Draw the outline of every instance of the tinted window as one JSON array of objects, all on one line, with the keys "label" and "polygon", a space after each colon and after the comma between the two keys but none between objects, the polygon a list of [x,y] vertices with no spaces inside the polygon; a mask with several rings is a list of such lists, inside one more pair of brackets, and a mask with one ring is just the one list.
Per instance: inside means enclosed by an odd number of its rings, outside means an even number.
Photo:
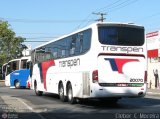
[{"label": "tinted window", "polygon": [[52,59],[52,57],[53,57],[51,52],[50,49],[42,47],[36,50],[35,61],[36,62],[40,63],[41,62]]},{"label": "tinted window", "polygon": [[35,58],[35,62],[42,62],[53,58],[54,59],[70,57],[80,55],[88,51],[90,47],[91,37],[91,29],[90,29],[83,31],[70,36],[57,41],[53,42],[42,47],[35,50],[34,52],[36,52],[36,54],[34,57],[34,53],[32,51],[32,58],[35,57]]},{"label": "tinted window", "polygon": [[114,26],[102,26],[98,28],[99,38],[100,43],[105,44],[112,45],[116,45],[133,46],[140,46],[144,44],[144,29],[142,28],[134,27],[130,27]]},{"label": "tinted window", "polygon": [[17,61],[13,61],[7,64],[9,65],[5,68],[7,68],[7,74],[8,74],[16,70],[19,70],[19,60]]},{"label": "tinted window", "polygon": [[25,60],[21,60],[21,68],[23,69],[27,68],[27,59],[23,59]]}]

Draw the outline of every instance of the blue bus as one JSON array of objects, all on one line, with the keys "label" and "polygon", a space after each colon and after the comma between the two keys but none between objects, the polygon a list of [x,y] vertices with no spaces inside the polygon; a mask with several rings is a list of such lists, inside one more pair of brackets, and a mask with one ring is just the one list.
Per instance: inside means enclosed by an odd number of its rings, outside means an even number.
[{"label": "blue bus", "polygon": [[14,59],[8,62],[7,64],[5,78],[5,84],[6,86],[10,86],[10,88],[15,88],[28,87],[28,83],[30,82],[28,82],[30,78],[30,73],[31,57],[29,56],[27,57],[22,57],[18,59]]}]

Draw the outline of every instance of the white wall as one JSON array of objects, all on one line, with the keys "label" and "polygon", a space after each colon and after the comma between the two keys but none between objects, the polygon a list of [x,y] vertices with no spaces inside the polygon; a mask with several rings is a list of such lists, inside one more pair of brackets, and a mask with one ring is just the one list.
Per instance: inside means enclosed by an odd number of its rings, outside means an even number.
[{"label": "white wall", "polygon": [[153,70],[157,69],[158,70],[159,78],[160,80],[160,62],[158,62],[150,63],[150,60],[148,60],[148,79],[147,77],[148,88],[150,88],[150,81],[152,83],[151,88],[154,89],[155,89],[155,79],[154,75]]}]

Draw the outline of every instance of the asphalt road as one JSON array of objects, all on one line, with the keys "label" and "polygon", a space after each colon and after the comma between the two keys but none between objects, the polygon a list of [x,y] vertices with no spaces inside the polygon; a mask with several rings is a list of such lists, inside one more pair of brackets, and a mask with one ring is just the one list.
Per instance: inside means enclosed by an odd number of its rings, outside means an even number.
[{"label": "asphalt road", "polygon": [[0,110],[1,114],[0,116],[2,119],[6,119],[4,117],[22,119],[20,118],[27,119],[75,119],[73,118],[80,119],[84,118],[89,119],[99,119],[103,118],[104,119],[108,118],[108,119],[112,118],[119,119],[137,118],[144,119],[159,119],[160,117],[160,96],[156,95],[154,96],[148,95],[144,98],[128,98],[120,99],[117,104],[110,104],[98,101],[99,100],[92,100],[83,102],[83,103],[71,105],[66,102],[62,102],[59,100],[57,95],[49,94],[47,94],[47,93],[42,96],[37,96],[35,95],[33,90],[25,89],[11,89],[8,87],[0,87]]}]

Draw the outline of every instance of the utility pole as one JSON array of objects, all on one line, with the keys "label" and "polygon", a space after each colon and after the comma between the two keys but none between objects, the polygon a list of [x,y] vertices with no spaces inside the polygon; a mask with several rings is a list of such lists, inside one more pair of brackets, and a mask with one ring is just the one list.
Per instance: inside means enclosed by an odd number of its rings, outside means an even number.
[{"label": "utility pole", "polygon": [[106,15],[106,13],[99,13],[101,12],[95,13],[94,12],[91,14],[100,15],[100,18],[95,21],[99,21],[103,22],[106,18],[104,18],[104,15]]}]

